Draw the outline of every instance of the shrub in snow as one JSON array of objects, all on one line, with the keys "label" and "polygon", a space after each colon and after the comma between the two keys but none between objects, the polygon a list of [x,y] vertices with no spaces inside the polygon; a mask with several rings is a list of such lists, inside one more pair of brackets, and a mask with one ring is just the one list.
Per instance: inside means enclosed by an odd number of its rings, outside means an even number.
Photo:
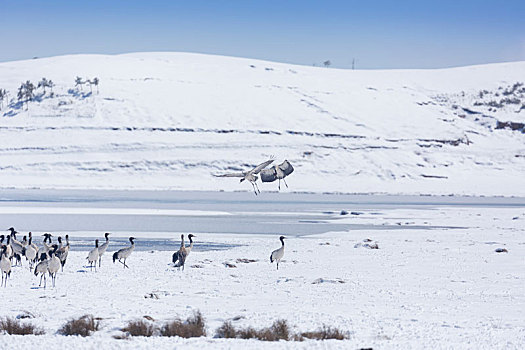
[{"label": "shrub in snow", "polygon": [[304,332],[296,334],[292,333],[286,320],[277,320],[269,328],[263,328],[258,330],[252,327],[237,329],[228,321],[224,322],[223,325],[216,330],[216,338],[231,338],[252,339],[256,339],[264,341],[274,341],[285,340],[302,341],[306,339],[325,340],[330,339],[343,340],[348,338],[344,332],[334,327],[324,325],[316,331]]},{"label": "shrub in snow", "polygon": [[206,336],[205,321],[201,313],[198,310],[194,315],[190,317],[185,321],[179,319],[166,323],[160,330],[160,335],[170,337],[175,336],[179,336],[185,338],[195,337]]},{"label": "shrub in snow", "polygon": [[17,335],[27,335],[31,334],[36,335],[40,335],[45,334],[43,330],[29,323],[23,323],[16,319],[7,317],[0,321],[0,332],[4,332],[8,334]]},{"label": "shrub in snow", "polygon": [[148,337],[152,336],[155,331],[155,327],[152,323],[144,321],[145,320],[140,320],[136,321],[130,321],[127,326],[121,329],[124,332],[129,333],[129,335],[134,336],[144,336]]},{"label": "shrub in snow", "polygon": [[236,329],[229,321],[222,324],[223,325],[216,330],[216,337],[221,338],[230,338],[253,339],[268,341],[289,340],[292,338],[287,321],[283,320],[276,320],[270,327],[257,330],[252,327],[248,327],[243,329]]},{"label": "shrub in snow", "polygon": [[218,338],[236,338],[238,333],[237,332],[237,331],[230,321],[227,321],[222,324],[216,331],[216,335],[214,335]]},{"label": "shrub in snow", "polygon": [[72,319],[65,324],[59,329],[58,333],[64,335],[79,335],[84,337],[89,336],[94,332],[98,330],[100,325],[99,321],[95,319],[92,315],[85,315],[77,319]]},{"label": "shrub in snow", "polygon": [[300,333],[298,340],[303,340],[303,338],[322,340],[333,339],[342,340],[347,339],[347,336],[340,330],[334,327],[323,325],[321,329],[315,331],[307,332]]}]

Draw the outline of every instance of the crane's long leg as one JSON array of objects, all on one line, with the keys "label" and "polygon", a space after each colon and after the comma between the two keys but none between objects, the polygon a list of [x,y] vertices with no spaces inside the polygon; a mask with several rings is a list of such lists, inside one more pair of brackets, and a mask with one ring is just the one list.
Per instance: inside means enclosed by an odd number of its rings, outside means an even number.
[{"label": "crane's long leg", "polygon": [[288,188],[288,186],[284,178],[283,179],[283,180],[287,188]]},{"label": "crane's long leg", "polygon": [[280,179],[278,179],[278,188],[280,191]]},{"label": "crane's long leg", "polygon": [[257,189],[260,194],[260,188],[259,190],[258,186],[256,182],[254,182],[255,186]]},{"label": "crane's long leg", "polygon": [[257,193],[254,183],[251,183],[254,190],[255,195],[257,195]]},{"label": "crane's long leg", "polygon": [[126,262],[126,260],[125,258],[123,263],[120,258],[119,261],[119,262],[123,264],[123,268],[129,268],[129,266],[127,266],[125,262]]}]

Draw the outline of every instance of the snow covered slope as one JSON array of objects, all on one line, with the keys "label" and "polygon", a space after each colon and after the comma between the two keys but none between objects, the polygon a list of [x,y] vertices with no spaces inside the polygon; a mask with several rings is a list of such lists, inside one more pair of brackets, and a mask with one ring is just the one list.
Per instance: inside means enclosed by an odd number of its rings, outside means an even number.
[{"label": "snow covered slope", "polygon": [[[291,65],[247,59],[184,53],[136,53],[121,55],[78,55],[0,63],[0,88],[8,91],[9,102],[0,111],[0,187],[208,190],[251,190],[250,185],[231,178],[213,178],[211,174],[246,169],[274,156],[277,163],[287,158],[297,170],[287,179],[291,191],[513,195],[525,195],[522,184],[525,167],[525,62],[519,62],[436,70],[355,71]],[[43,77],[54,81],[53,93],[37,88],[34,100],[25,105],[16,99],[18,86],[28,80],[36,84]],[[100,78],[98,93],[96,87],[75,86],[76,76],[86,79]],[[277,191],[277,183],[259,185],[262,191]]]}]

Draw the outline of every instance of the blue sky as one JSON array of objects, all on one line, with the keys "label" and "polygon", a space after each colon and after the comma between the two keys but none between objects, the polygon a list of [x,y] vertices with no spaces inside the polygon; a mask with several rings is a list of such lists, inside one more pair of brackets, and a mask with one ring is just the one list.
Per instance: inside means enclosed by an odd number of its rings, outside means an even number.
[{"label": "blue sky", "polygon": [[384,68],[436,68],[508,61],[525,60],[525,1],[460,1],[306,1],[197,0],[175,1],[112,1],[0,0],[0,61],[6,61],[78,53],[120,53],[142,51],[176,51],[197,52],[255,58],[309,65],[330,60],[334,67],[349,68],[355,58],[357,69]]}]

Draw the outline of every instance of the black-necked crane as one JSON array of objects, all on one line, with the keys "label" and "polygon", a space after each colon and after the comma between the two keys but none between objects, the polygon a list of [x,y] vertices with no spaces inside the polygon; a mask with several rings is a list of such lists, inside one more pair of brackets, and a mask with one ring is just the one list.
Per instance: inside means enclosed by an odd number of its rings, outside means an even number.
[{"label": "black-necked crane", "polygon": [[286,160],[284,162],[278,165],[274,165],[267,169],[263,169],[260,174],[261,180],[263,182],[273,182],[277,179],[279,181],[278,186],[279,191],[280,189],[280,182],[282,179],[288,188],[288,186],[285,180],[285,177],[291,174],[294,170],[293,166]]},{"label": "black-necked crane", "polygon": [[98,249],[99,253],[99,268],[101,265],[101,260],[102,256],[106,251],[109,245],[109,237],[110,233],[106,232],[105,235],[106,242],[101,245],[100,245]]},{"label": "black-necked crane", "polygon": [[9,234],[6,238],[6,253],[10,261],[12,261],[13,255],[13,251],[12,247],[10,243],[11,243],[11,237]]},{"label": "black-necked crane", "polygon": [[284,255],[284,241],[285,237],[284,236],[280,236],[280,240],[282,245],[280,248],[273,251],[270,256],[270,261],[272,264],[275,260],[276,261],[277,267],[277,271],[278,269],[279,263],[282,258]]},{"label": "black-necked crane", "polygon": [[236,173],[216,174],[212,176],[221,177],[239,177],[241,178],[240,182],[247,181],[251,183],[254,190],[255,195],[261,192],[258,187],[256,182],[258,178],[257,174],[273,162],[273,158],[258,165],[252,169],[248,171]]},{"label": "black-necked crane", "polygon": [[[126,248],[123,248],[119,250],[113,254],[113,262],[117,261],[117,260],[124,265],[124,268],[129,268],[126,264],[126,259],[130,256],[133,251],[135,247],[135,243],[134,242],[135,238],[130,236],[129,240],[131,244],[131,246]],[[123,262],[121,261],[123,258]]]},{"label": "black-necked crane", "polygon": [[6,239],[6,245],[5,243],[6,249],[6,254],[9,260],[11,260],[12,253],[12,249],[10,243],[10,235],[7,236],[7,240],[5,235],[0,235],[0,246],[3,246],[4,239]]},{"label": "black-necked crane", "polygon": [[[51,240],[52,234],[48,233],[45,233],[41,236],[44,236],[43,244],[43,248],[39,249],[39,251],[37,255],[37,260],[41,260],[41,256],[44,254],[48,255],[49,250],[51,249],[52,243],[52,238]],[[49,244],[45,243],[49,240]]]},{"label": "black-necked crane", "polygon": [[186,248],[185,245],[184,238],[184,234],[181,234],[181,245],[179,250],[173,254],[172,259],[172,260],[176,267],[180,270],[180,267],[184,268],[185,261],[188,253]]},{"label": "black-necked crane", "polygon": [[63,268],[66,262],[70,247],[69,239],[69,235],[67,233],[65,236],[66,241],[66,245],[62,246],[61,237],[59,237],[59,242],[61,246],[57,251],[57,255],[60,260],[61,264],[61,269],[63,273]]},{"label": "black-necked crane", "polygon": [[87,257],[87,259],[90,265],[91,271],[93,267],[93,262],[95,266],[95,272],[96,270],[96,263],[99,257],[98,248],[98,244],[99,242],[97,238],[95,241],[95,248],[92,249],[89,253]]},{"label": "black-necked crane", "polygon": [[11,227],[7,230],[11,231],[10,238],[10,243],[9,243],[12,249],[11,257],[15,257],[16,261],[16,262],[15,266],[17,264],[23,265],[22,264],[21,256],[23,255],[24,245],[16,239],[16,235],[18,232],[12,227]]},{"label": "black-necked crane", "polygon": [[50,251],[50,258],[48,264],[48,272],[50,276],[52,279],[52,286],[55,287],[56,275],[61,266],[61,262],[59,258],[56,254],[57,253],[58,245],[54,244],[56,245],[53,245],[53,250]]},{"label": "black-necked crane", "polygon": [[7,280],[10,276],[11,272],[11,262],[8,257],[7,254],[7,246],[5,245],[1,245],[0,250],[0,270],[2,274],[2,280],[0,286],[2,286],[2,284],[5,288],[7,285]]},{"label": "black-necked crane", "polygon": [[45,275],[48,271],[49,261],[50,261],[47,257],[47,253],[42,253],[40,256],[40,261],[36,266],[34,270],[34,271],[35,276],[41,275],[39,286],[40,288],[42,280],[42,276],[44,279],[44,288],[46,288],[46,277]]},{"label": "black-necked crane", "polygon": [[186,247],[186,258],[189,255],[193,248],[194,243],[192,238],[197,236],[190,234],[189,233],[188,238],[190,242],[190,246],[188,247]]},{"label": "black-necked crane", "polygon": [[32,234],[33,233],[29,232],[29,240],[27,245],[24,249],[24,254],[29,263],[30,270],[32,269],[34,264],[36,261],[38,251],[38,247],[33,243],[32,242]]}]

